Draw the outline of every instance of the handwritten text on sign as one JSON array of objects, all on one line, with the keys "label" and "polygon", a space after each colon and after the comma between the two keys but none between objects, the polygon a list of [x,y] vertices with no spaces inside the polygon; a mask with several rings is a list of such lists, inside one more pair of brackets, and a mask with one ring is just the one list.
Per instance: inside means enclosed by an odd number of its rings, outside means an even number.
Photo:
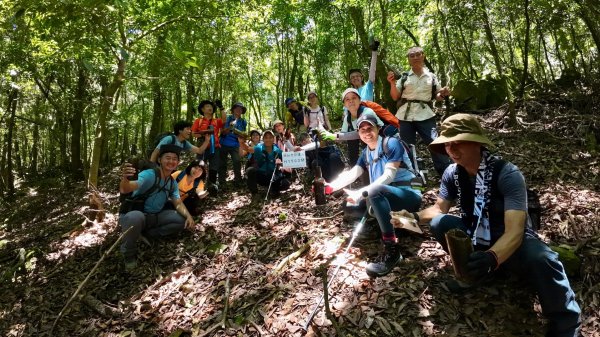
[{"label": "handwritten text on sign", "polygon": [[300,151],[296,152],[283,152],[282,159],[284,168],[302,168],[307,167],[305,152],[306,151]]}]

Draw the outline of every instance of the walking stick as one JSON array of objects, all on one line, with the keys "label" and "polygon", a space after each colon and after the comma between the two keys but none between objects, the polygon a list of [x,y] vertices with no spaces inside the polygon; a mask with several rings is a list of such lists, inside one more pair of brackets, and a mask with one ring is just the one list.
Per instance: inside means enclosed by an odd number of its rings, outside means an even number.
[{"label": "walking stick", "polygon": [[[275,162],[275,167],[270,181],[267,193],[265,196],[265,201],[267,201],[270,191],[272,184],[274,181],[274,177],[276,172],[278,168],[276,163]],[[274,159],[276,162],[277,156],[277,152]]]},{"label": "walking stick", "polygon": [[[368,205],[367,209],[364,214],[359,223],[355,228],[352,234],[351,240],[348,245],[343,254],[345,256],[349,250],[352,246],[356,238],[362,229],[366,221],[369,214],[368,211]],[[308,318],[303,328],[306,332],[309,326],[321,305],[324,300],[324,294],[323,294],[315,307]],[[328,291],[334,280],[342,265],[340,262],[334,271],[331,277],[327,286]],[[364,191],[362,195],[365,199],[368,195],[368,192]]]}]

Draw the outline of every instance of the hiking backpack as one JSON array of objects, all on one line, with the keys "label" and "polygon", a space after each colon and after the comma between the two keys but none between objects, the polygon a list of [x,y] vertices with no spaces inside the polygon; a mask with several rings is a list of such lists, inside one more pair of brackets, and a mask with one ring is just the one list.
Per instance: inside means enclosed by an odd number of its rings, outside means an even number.
[{"label": "hiking backpack", "polygon": [[[386,109],[382,106],[377,103],[369,101],[363,101],[360,106],[357,112],[357,119],[359,118],[363,111],[365,107],[372,109],[379,118],[384,124],[380,129],[379,134],[383,137],[387,137],[397,135],[399,131],[399,121],[390,111]],[[348,112],[346,116],[347,120],[348,127],[348,131],[354,131],[351,121],[352,118],[350,113]]]},{"label": "hiking backpack", "polygon": [[151,142],[147,148],[146,153],[147,158],[150,158],[153,152],[161,141],[166,137],[171,137],[169,144],[174,145],[176,144],[177,136],[172,132],[164,132],[155,137],[153,141]]},{"label": "hiking backpack", "polygon": [[[153,168],[155,176],[155,181],[151,187],[142,193],[133,196],[133,192],[125,193],[121,193],[119,197],[121,204],[119,210],[119,214],[124,214],[135,210],[144,212],[144,206],[146,199],[156,191],[167,191],[169,196],[175,189],[175,184],[173,179],[169,177],[168,181],[170,184],[169,190],[165,190],[164,186],[160,187],[160,169],[155,165]],[[137,164],[133,164],[136,170],[143,168],[144,169],[150,169],[145,165],[149,165],[150,161],[140,160]]]},{"label": "hiking backpack", "polygon": [[388,157],[389,149],[388,145],[390,138],[396,138],[399,142],[403,148],[406,153],[408,158],[408,162],[402,160],[400,167],[408,170],[416,176],[411,182],[411,187],[422,189],[426,183],[426,180],[423,172],[419,169],[417,160],[416,159],[416,150],[414,144],[408,144],[400,139],[398,135],[383,137],[382,144],[382,151],[379,152],[379,158],[380,160],[383,156]]}]

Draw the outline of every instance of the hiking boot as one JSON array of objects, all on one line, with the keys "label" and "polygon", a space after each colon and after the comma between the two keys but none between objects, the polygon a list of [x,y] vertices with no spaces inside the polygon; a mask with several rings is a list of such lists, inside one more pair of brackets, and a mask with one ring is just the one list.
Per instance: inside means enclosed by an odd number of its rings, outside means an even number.
[{"label": "hiking boot", "polygon": [[395,243],[391,242],[384,242],[384,251],[378,258],[376,262],[369,263],[366,268],[366,272],[368,276],[375,278],[384,276],[391,272],[397,263],[401,261],[403,258],[399,250],[399,246]]},{"label": "hiking boot", "polygon": [[125,269],[126,271],[130,271],[134,270],[137,266],[137,257],[135,256],[128,256],[124,258],[124,263]]}]

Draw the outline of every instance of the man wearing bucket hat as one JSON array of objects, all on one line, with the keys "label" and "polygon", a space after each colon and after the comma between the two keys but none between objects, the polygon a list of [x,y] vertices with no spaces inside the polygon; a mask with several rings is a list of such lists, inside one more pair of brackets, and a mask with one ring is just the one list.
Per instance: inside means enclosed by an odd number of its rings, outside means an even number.
[{"label": "man wearing bucket hat", "polygon": [[[531,228],[531,222],[527,213],[526,187],[524,177],[516,166],[491,153],[492,143],[486,136],[476,117],[468,114],[457,114],[448,118],[442,123],[440,135],[429,146],[432,151],[449,155],[455,163],[449,166],[443,174],[438,197],[434,205],[417,213],[400,212],[412,217],[421,223],[430,223],[432,233],[447,251],[445,233],[454,228],[464,231],[472,240],[475,251],[468,256],[467,275],[476,282],[492,276],[496,270],[501,269],[516,274],[529,283],[538,295],[542,310],[548,321],[547,336],[576,336],[580,321],[580,310],[558,255],[542,242]],[[457,282],[448,282],[449,289],[459,291],[469,289],[470,285]],[[447,214],[454,202],[459,208],[461,217]],[[400,221],[392,219],[395,226]]]},{"label": "man wearing bucket hat", "polygon": [[220,144],[221,144],[219,169],[218,180],[221,187],[225,186],[227,175],[227,162],[228,156],[231,156],[234,174],[234,180],[236,184],[242,182],[240,154],[239,153],[240,143],[237,137],[246,133],[247,121],[241,116],[246,113],[246,108],[241,102],[235,102],[230,109],[231,113],[225,119],[224,127],[221,132]]},{"label": "man wearing bucket hat", "polygon": [[390,211],[404,209],[417,211],[421,203],[421,192],[411,186],[411,181],[416,175],[404,168],[409,160],[408,155],[397,138],[389,137],[385,147],[384,138],[379,135],[379,128],[384,124],[372,114],[362,114],[357,121],[358,131],[360,138],[366,145],[357,163],[352,169],[342,172],[337,179],[328,184],[330,188],[325,190],[331,193],[347,186],[367,172],[369,177],[369,184],[357,190],[343,190],[348,194],[347,201],[359,207],[364,206],[360,204],[363,198],[363,193],[367,192],[368,198],[381,231],[384,250],[377,261],[368,264],[366,268],[367,274],[372,277],[379,277],[388,274],[402,258],[398,247],[396,234],[390,220]]}]

